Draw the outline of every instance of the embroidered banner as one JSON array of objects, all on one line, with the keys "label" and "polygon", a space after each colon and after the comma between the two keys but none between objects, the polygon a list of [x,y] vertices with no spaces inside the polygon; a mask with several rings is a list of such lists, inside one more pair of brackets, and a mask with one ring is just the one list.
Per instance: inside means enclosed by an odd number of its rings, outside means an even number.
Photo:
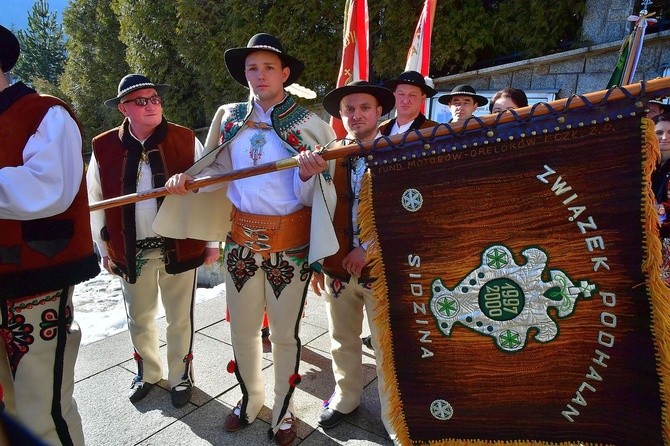
[{"label": "embroidered banner", "polygon": [[667,386],[668,295],[657,275],[660,251],[648,183],[649,173],[659,158],[651,121],[646,120],[638,98],[620,100],[558,111],[549,107],[546,114],[463,132],[376,150],[366,159],[369,169],[360,216],[365,238],[378,240],[374,290],[380,301],[381,345],[389,361],[383,365],[391,394],[392,422],[402,444],[477,444],[481,443],[661,445],[668,439]]}]

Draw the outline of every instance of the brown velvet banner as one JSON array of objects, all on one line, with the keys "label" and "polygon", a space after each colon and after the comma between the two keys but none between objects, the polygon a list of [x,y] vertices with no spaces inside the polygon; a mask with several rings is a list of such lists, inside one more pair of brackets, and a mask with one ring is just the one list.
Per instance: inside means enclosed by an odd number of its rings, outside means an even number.
[{"label": "brown velvet banner", "polygon": [[648,260],[649,240],[657,240],[648,193],[648,176],[658,157],[648,140],[650,125],[632,99],[616,103],[586,107],[537,117],[374,151],[367,159],[370,176],[366,179],[367,201],[360,205],[364,236],[377,239],[378,254],[374,289],[380,301],[382,336],[393,413],[392,422],[403,444],[477,444],[481,443],[661,445],[668,437],[663,379],[667,379],[667,306],[663,307],[669,297],[654,273],[647,277],[645,269],[656,272],[659,254]]}]

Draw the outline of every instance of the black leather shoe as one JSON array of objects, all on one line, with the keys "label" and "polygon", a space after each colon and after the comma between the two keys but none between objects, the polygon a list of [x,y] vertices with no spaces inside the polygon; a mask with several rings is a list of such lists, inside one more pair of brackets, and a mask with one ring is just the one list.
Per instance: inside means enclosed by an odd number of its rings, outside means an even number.
[{"label": "black leather shoe", "polygon": [[345,414],[336,410],[327,407],[323,409],[323,410],[319,417],[318,423],[322,428],[327,429],[334,427],[339,424],[342,420],[346,418],[349,414]]},{"label": "black leather shoe", "polygon": [[139,402],[141,400],[146,397],[149,392],[152,388],[154,384],[147,383],[142,380],[138,375],[133,380],[131,384],[131,388],[129,392],[129,400],[133,403]]},{"label": "black leather shoe", "polygon": [[171,389],[171,400],[174,407],[179,408],[183,407],[190,401],[192,394],[192,385],[189,381],[185,381],[176,386]]}]

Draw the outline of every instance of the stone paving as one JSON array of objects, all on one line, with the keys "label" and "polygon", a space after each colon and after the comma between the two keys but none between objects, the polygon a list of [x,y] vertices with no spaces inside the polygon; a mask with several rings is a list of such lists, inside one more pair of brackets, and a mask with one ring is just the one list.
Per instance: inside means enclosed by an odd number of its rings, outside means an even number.
[{"label": "stone paving", "polygon": [[[162,381],[146,398],[134,405],[128,400],[127,395],[135,370],[128,331],[81,347],[75,372],[75,396],[83,422],[84,434],[88,446],[154,445],[239,445],[250,446],[275,444],[268,437],[273,378],[273,366],[270,342],[264,341],[264,369],[266,381],[266,398],[265,405],[256,421],[246,428],[234,433],[225,432],[222,422],[241,397],[241,392],[233,374],[226,372],[226,365],[232,357],[229,325],[225,320],[225,298],[221,296],[197,304],[195,312],[196,330],[194,348],[195,389],[191,402],[181,409],[172,407],[167,381]],[[294,445],[312,446],[329,445],[391,445],[381,421],[373,352],[364,348],[363,368],[366,385],[362,403],[358,411],[341,424],[327,431],[318,427],[317,420],[324,400],[328,399],[334,387],[325,309],[322,299],[309,293],[301,330],[303,347],[300,371],[303,379],[294,396],[298,422],[298,438]],[[162,340],[161,352],[165,365],[165,318],[157,320]],[[365,325],[364,335],[369,333]]]}]

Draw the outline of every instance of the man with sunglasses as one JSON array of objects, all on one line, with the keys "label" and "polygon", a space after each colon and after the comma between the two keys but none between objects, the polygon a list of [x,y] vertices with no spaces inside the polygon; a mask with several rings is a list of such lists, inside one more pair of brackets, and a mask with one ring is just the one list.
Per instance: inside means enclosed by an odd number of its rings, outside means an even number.
[{"label": "man with sunglasses", "polygon": [[[158,330],[155,322],[159,293],[166,313],[168,380],[173,405],[178,408],[188,404],[192,393],[193,375],[191,363],[194,331],[193,310],[196,281],[196,268],[202,264],[213,264],[219,256],[218,242],[207,245],[205,241],[186,239],[177,240],[158,236],[151,227],[162,202],[161,198],[94,212],[91,216],[92,233],[101,255],[102,266],[110,273],[121,277],[121,287],[125,302],[131,339],[138,371],[131,384],[129,398],[132,403],[140,401],[163,376],[159,348]],[[87,174],[89,202],[93,202],[163,186],[167,178],[184,170],[203,154],[203,147],[191,130],[169,122],[162,115],[162,96],[170,86],[154,83],[141,74],[129,74],[119,82],[117,97],[105,101],[105,105],[118,109],[126,118],[120,126],[95,137],[92,143],[93,154]]]}]

